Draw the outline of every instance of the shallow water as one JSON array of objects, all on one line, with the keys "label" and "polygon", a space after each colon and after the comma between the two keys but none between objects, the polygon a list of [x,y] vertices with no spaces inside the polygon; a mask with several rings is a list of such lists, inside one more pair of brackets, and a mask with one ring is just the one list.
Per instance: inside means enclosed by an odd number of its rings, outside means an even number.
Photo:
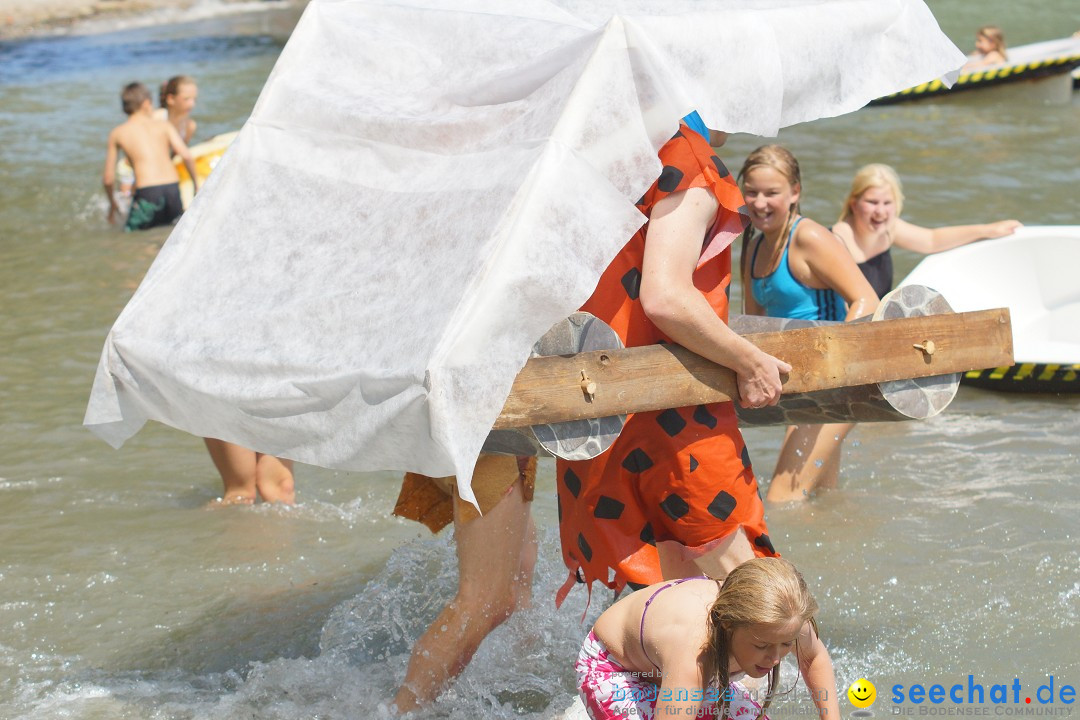
[{"label": "shallow water", "polygon": [[[402,674],[411,642],[455,588],[453,543],[388,516],[397,492],[393,476],[299,468],[299,505],[202,511],[221,487],[199,440],[155,424],[115,452],[80,427],[87,395],[105,334],[167,236],[167,230],[127,236],[106,225],[99,179],[106,131],[121,119],[116,89],[136,77],[152,84],[180,71],[198,77],[200,139],[241,126],[297,17],[274,8],[191,23],[138,27],[115,33],[0,43],[0,346],[0,648],[0,718],[343,718],[387,715],[384,705]],[[1076,540],[1079,404],[1073,399],[1000,395],[964,388],[945,414],[923,423],[864,425],[851,436],[839,491],[823,493],[805,506],[769,507],[768,520],[776,546],[803,569],[822,603],[821,622],[843,687],[862,675],[876,683],[884,701],[892,684],[962,682],[970,673],[987,686],[1019,679],[1031,691],[1053,674],[1058,685],[1080,683],[1075,644],[1080,626],[1080,548]],[[1018,218],[1030,224],[1077,224],[1080,103],[1001,102],[976,92],[971,98],[872,109],[783,131],[780,139],[799,155],[805,177],[804,211],[831,222],[855,167],[870,160],[892,163],[906,180],[908,220],[928,224]],[[556,716],[573,695],[570,660],[582,635],[583,592],[556,613],[550,601],[563,576],[554,529],[553,464],[542,464],[535,511],[543,533],[536,607],[497,631],[432,715],[451,718]],[[1075,0],[967,3],[931,2],[946,31],[966,50],[970,29],[991,19],[1004,25],[1013,44],[1057,37],[1080,27]],[[781,439],[778,429],[753,429],[746,433],[760,475],[768,476]],[[733,167],[762,139],[735,136],[724,153]],[[916,257],[900,252],[898,275],[913,267]],[[598,591],[590,617],[607,601]]]}]

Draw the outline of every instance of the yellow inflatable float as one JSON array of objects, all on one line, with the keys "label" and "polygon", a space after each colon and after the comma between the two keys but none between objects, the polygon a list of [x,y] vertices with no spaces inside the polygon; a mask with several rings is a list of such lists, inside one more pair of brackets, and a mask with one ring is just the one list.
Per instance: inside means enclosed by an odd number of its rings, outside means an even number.
[{"label": "yellow inflatable float", "polygon": [[[201,187],[238,133],[235,131],[217,135],[204,142],[193,145],[189,148],[195,163],[196,173]],[[184,209],[188,208],[195,194],[190,175],[180,157],[175,157],[174,161],[179,177],[181,197]],[[117,163],[117,182],[121,189],[131,185],[135,178],[133,169],[127,159],[122,157]]]},{"label": "yellow inflatable float", "polygon": [[[234,131],[215,136],[204,142],[190,146],[200,186],[206,179],[217,164],[232,141],[238,133]],[[180,188],[182,201],[185,209],[190,205],[194,192],[191,177],[180,157],[174,159],[180,179]]]}]

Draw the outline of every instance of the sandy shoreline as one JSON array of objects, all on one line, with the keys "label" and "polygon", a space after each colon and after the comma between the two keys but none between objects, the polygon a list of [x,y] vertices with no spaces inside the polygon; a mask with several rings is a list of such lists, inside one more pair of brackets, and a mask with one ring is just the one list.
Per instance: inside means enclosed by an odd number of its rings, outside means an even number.
[{"label": "sandy shoreline", "polygon": [[[112,18],[119,19],[156,13],[182,13],[233,5],[239,10],[245,5],[257,8],[261,0],[0,0],[0,41],[30,36],[74,33],[93,28],[99,30]],[[307,0],[272,0],[275,5],[304,5]]]}]

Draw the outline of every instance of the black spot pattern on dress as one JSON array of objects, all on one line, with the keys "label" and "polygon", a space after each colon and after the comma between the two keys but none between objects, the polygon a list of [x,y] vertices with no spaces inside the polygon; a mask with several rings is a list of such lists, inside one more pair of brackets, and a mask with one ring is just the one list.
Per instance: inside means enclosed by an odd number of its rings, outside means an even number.
[{"label": "black spot pattern on dress", "polygon": [[762,534],[755,539],[754,544],[759,547],[763,548],[774,554],[776,553],[770,538],[767,534]]},{"label": "black spot pattern on dress", "polygon": [[741,459],[744,469],[751,469],[752,465],[750,456],[747,446],[746,448],[745,444],[741,452]]},{"label": "black spot pattern on dress", "polygon": [[665,193],[671,193],[677,190],[684,176],[684,172],[675,166],[665,165],[657,181],[657,189]]},{"label": "black spot pattern on dress", "polygon": [[584,535],[579,533],[577,540],[578,547],[582,553],[585,560],[587,561],[591,561],[593,554],[592,549],[584,538]]},{"label": "black spot pattern on dress", "polygon": [[629,472],[634,473],[641,473],[651,468],[654,464],[650,457],[643,451],[639,448],[634,448],[626,457],[622,463],[622,467]]},{"label": "black spot pattern on dress", "polygon": [[581,480],[569,467],[564,471],[563,480],[566,487],[575,498],[579,497],[579,495],[581,488]]},{"label": "black spot pattern on dress", "polygon": [[695,471],[699,465],[698,460],[691,454],[689,457],[689,469],[691,473]]},{"label": "black spot pattern on dress", "polygon": [[640,286],[642,275],[641,271],[636,268],[632,268],[625,273],[621,279],[621,283],[627,293],[628,297],[632,300],[637,300],[639,296]]},{"label": "black spot pattern on dress", "polygon": [[674,437],[680,433],[685,428],[687,423],[676,409],[668,409],[658,415],[656,419],[658,423],[661,427],[669,436]]},{"label": "black spot pattern on dress", "polygon": [[661,509],[673,520],[678,520],[689,512],[690,507],[686,500],[677,494],[673,493],[660,503]]},{"label": "black spot pattern on dress", "polygon": [[638,583],[627,581],[626,585],[633,591],[641,590],[648,586],[646,584]]},{"label": "black spot pattern on dress", "polygon": [[641,541],[654,546],[656,545],[655,534],[653,529],[651,523],[646,523],[638,537]]},{"label": "black spot pattern on dress", "polygon": [[705,405],[700,405],[695,408],[693,419],[697,422],[711,429],[715,429],[718,423],[717,418],[709,412]]},{"label": "black spot pattern on dress", "polygon": [[619,518],[622,514],[625,507],[624,503],[608,496],[601,495],[598,500],[593,513],[595,518],[615,520]]},{"label": "black spot pattern on dress", "polygon": [[712,155],[711,160],[719,174],[721,178],[727,177],[730,173],[722,161],[717,155]]},{"label": "black spot pattern on dress", "polygon": [[708,512],[715,517],[721,520],[726,520],[735,509],[737,502],[735,497],[725,491],[720,491],[707,508]]}]

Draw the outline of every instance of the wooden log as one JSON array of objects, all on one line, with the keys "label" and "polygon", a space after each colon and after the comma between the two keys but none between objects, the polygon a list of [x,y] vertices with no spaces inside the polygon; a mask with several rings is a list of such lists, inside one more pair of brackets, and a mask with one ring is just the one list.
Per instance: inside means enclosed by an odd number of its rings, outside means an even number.
[{"label": "wooden log", "polygon": [[[1011,326],[1008,308],[833,325],[743,336],[766,352],[792,364],[792,373],[784,379],[783,394],[798,393],[1011,365],[1013,361]],[[510,428],[624,414],[730,400],[739,396],[734,372],[676,345],[653,345],[641,347],[530,359],[517,377],[494,429]]]}]

